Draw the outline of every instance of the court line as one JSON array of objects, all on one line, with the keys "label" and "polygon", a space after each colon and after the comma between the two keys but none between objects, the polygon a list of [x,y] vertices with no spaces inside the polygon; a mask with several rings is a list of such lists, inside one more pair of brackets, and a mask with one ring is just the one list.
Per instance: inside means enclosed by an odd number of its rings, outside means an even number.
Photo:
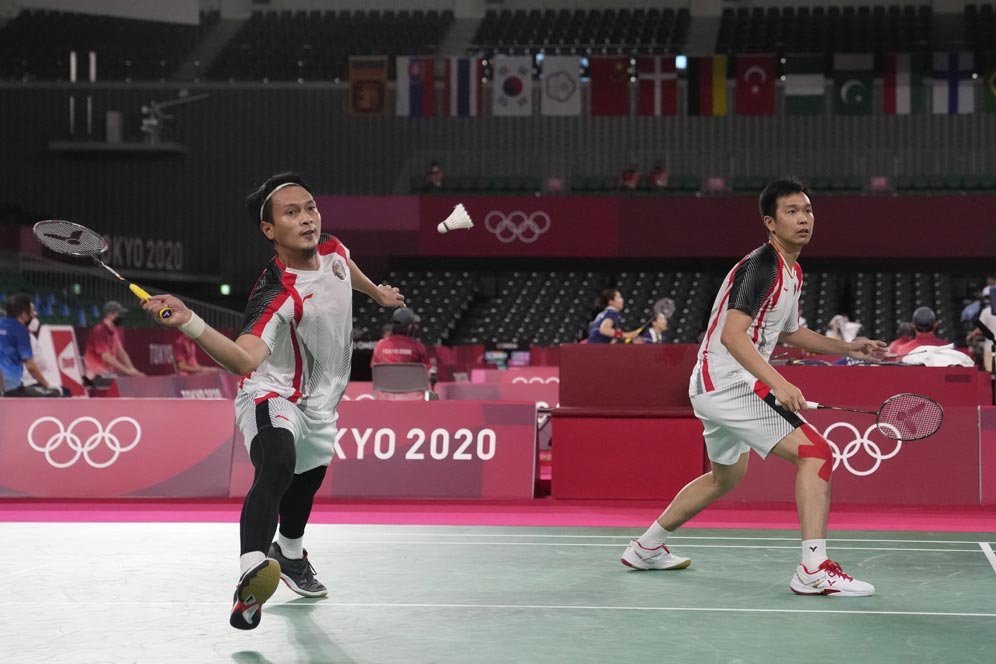
[{"label": "court line", "polygon": [[993,550],[989,543],[983,542],[979,542],[978,545],[982,550],[989,562],[995,573],[996,571],[996,554]]},{"label": "court line", "polygon": [[535,605],[412,603],[355,603],[322,601],[314,603],[287,603],[280,606],[310,607],[395,608],[487,609],[504,610],[573,610],[596,611],[639,611],[684,612],[753,613],[790,613],[867,615],[926,616],[943,617],[971,617],[996,618],[996,613],[946,612],[906,611],[889,611],[833,609],[774,609],[752,608],[702,607],[659,607],[568,605]]},{"label": "court line", "polygon": [[[716,607],[607,606],[585,605],[546,605],[538,604],[516,605],[512,604],[394,603],[334,602],[322,599],[314,602],[302,602],[299,598],[287,602],[267,604],[271,607],[277,606],[288,608],[358,608],[443,609],[546,610],[662,612],[721,613],[831,614],[853,615],[965,617],[996,618],[996,613],[905,611],[841,609],[744,608]],[[153,607],[217,607],[219,602],[203,601],[120,601],[116,600],[102,601],[86,600],[86,606],[140,607],[146,609]],[[78,608],[81,602],[29,601],[0,601],[0,607],[43,607],[56,609],[69,607]]]},{"label": "court line", "polygon": [[[375,545],[391,544],[395,546],[416,545],[441,546],[446,545],[475,546],[538,546],[561,547],[616,547],[622,545],[617,543],[538,542],[488,542],[442,541],[380,540],[342,540],[331,543],[334,545]],[[921,548],[899,547],[835,547],[833,551],[882,551],[905,552],[931,552],[950,553],[954,552],[977,553],[977,549]],[[799,546],[754,545],[732,544],[728,545],[714,544],[682,544],[680,548],[723,548],[746,549],[779,549],[798,550]]]},{"label": "court line", "polygon": [[[635,531],[628,535],[579,535],[557,534],[481,533],[464,533],[432,532],[416,533],[417,536],[464,537],[526,538],[543,539],[613,539],[625,542],[633,538]],[[877,539],[855,538],[828,538],[828,542],[899,543],[908,543],[965,544],[977,545],[977,540],[947,540],[919,539]],[[696,536],[672,535],[668,541],[687,540],[777,541],[800,542],[800,537],[762,537],[740,536]],[[329,524],[314,524],[318,525],[331,525]]]}]

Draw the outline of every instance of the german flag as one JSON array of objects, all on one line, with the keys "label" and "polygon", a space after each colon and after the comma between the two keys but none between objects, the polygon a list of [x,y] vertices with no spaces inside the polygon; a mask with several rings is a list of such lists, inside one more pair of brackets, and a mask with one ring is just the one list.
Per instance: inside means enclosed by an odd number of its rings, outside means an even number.
[{"label": "german flag", "polygon": [[687,81],[688,114],[700,116],[726,116],[728,112],[727,92],[726,88],[728,60],[727,55],[716,55],[712,56],[688,58]]}]

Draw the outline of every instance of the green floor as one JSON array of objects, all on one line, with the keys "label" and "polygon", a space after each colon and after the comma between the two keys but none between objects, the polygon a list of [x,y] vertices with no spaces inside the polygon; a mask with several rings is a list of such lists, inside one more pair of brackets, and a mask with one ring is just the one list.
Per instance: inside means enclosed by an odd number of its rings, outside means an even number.
[{"label": "green floor", "polygon": [[[674,551],[693,558],[690,569],[671,572],[636,572],[619,565],[618,558],[633,529],[360,526],[311,526],[306,541],[317,570],[332,592],[327,600],[304,600],[281,588],[266,606],[262,625],[255,632],[241,633],[227,627],[228,595],[234,561],[235,526],[225,524],[0,524],[0,534],[24,542],[32,526],[53,539],[52,563],[80,550],[80,537],[114,543],[110,557],[74,562],[94,588],[50,597],[30,592],[8,576],[4,585],[17,589],[0,602],[0,641],[17,661],[166,661],[443,663],[500,662],[678,662],[773,663],[996,662],[996,569],[984,552],[996,539],[995,534],[832,533],[831,552],[850,574],[876,584],[878,594],[869,598],[796,597],[787,586],[800,552],[794,532],[686,530],[672,542]],[[62,658],[29,633],[43,628],[51,633],[87,635],[83,641],[63,640],[76,656]],[[128,553],[137,550],[174,553],[150,575],[148,562]],[[57,587],[76,576],[57,569],[45,577]],[[0,555],[0,565],[11,563],[9,549]],[[103,642],[116,656],[100,657]],[[147,573],[129,575],[128,565]]]}]

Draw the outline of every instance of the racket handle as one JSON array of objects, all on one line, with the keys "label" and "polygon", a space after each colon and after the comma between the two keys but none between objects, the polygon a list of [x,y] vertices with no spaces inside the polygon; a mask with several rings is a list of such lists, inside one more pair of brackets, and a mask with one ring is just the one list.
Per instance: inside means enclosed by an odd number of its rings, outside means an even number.
[{"label": "racket handle", "polygon": [[[130,289],[138,298],[144,302],[152,298],[145,290],[135,284],[129,284]],[[163,320],[169,319],[172,315],[172,310],[168,308],[163,308],[158,312],[158,316]]]},{"label": "racket handle", "polygon": [[[807,409],[817,409],[821,407],[821,404],[811,401],[806,401]],[[775,403],[776,405],[781,406],[782,404],[776,400]]]}]

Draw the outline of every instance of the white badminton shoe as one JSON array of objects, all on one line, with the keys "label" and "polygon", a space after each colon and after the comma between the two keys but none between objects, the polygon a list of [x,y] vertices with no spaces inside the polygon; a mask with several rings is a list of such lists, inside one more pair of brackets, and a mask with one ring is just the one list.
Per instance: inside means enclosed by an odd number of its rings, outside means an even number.
[{"label": "white badminton shoe", "polygon": [[795,593],[801,595],[829,595],[846,597],[851,596],[870,596],[876,591],[872,584],[858,580],[843,572],[839,564],[829,559],[823,562],[814,572],[809,570],[800,562],[790,583],[790,589]]},{"label": "white badminton shoe", "polygon": [[278,561],[271,559],[266,559],[243,574],[238,582],[234,597],[230,620],[231,626],[238,629],[247,630],[255,629],[260,623],[263,604],[272,596],[278,586],[281,576],[281,571]]},{"label": "white badminton shoe", "polygon": [[691,563],[690,559],[672,554],[664,543],[654,549],[648,549],[640,545],[638,541],[634,539],[629,544],[623,553],[620,560],[623,565],[638,570],[671,570],[687,568]]}]

